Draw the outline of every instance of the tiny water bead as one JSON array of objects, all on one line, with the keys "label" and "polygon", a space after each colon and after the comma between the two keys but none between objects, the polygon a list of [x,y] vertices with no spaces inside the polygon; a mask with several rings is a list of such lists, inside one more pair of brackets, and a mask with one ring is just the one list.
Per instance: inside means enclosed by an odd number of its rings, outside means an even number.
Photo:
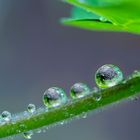
[{"label": "tiny water bead", "polygon": [[93,94],[94,98],[96,101],[100,101],[102,97],[101,93],[98,91],[102,90],[96,87],[94,87],[93,90]]},{"label": "tiny water bead", "polygon": [[47,89],[44,94],[43,99],[43,101],[46,107],[47,106],[48,108],[55,107],[56,107],[66,103],[67,101],[67,97],[65,91],[61,88],[56,87],[52,87],[48,89]]},{"label": "tiny water bead", "polygon": [[37,134],[38,132],[38,134],[42,132],[42,130],[41,129],[37,129],[36,132]]},{"label": "tiny water bead", "polygon": [[122,71],[116,66],[111,64],[107,64],[105,65],[104,65],[98,69],[95,75],[95,79],[96,83],[99,87],[100,88],[108,88],[116,85],[120,83],[121,81],[122,83],[123,77]]},{"label": "tiny water bead", "polygon": [[85,112],[83,112],[81,116],[81,117],[85,119],[86,117],[87,119],[87,113]]},{"label": "tiny water bead", "polygon": [[130,100],[134,101],[138,101],[139,100],[139,96],[133,96],[129,98]]},{"label": "tiny water bead", "polygon": [[136,70],[135,70],[132,75],[132,78],[139,77],[140,77],[140,71]]},{"label": "tiny water bead", "polygon": [[106,18],[102,16],[98,19],[102,22],[107,22],[108,21],[107,18]]},{"label": "tiny water bead", "polygon": [[33,113],[36,111],[36,106],[33,104],[29,104],[27,108],[28,112]]},{"label": "tiny water bead", "polygon": [[27,131],[29,132],[24,132],[23,135],[24,138],[27,139],[31,139],[33,134],[33,132],[31,131]]},{"label": "tiny water bead", "polygon": [[1,115],[2,119],[7,122],[9,122],[11,119],[11,113],[7,111],[3,111]]},{"label": "tiny water bead", "polygon": [[92,91],[95,93],[99,91],[100,91],[100,89],[96,87],[93,87]]},{"label": "tiny water bead", "polygon": [[98,101],[100,101],[102,97],[101,93],[97,92],[98,93],[94,93],[94,95],[93,95],[95,100]]},{"label": "tiny water bead", "polygon": [[84,97],[89,94],[90,94],[90,89],[86,84],[82,83],[77,83],[75,84],[71,87],[70,94],[73,99],[76,99]]}]

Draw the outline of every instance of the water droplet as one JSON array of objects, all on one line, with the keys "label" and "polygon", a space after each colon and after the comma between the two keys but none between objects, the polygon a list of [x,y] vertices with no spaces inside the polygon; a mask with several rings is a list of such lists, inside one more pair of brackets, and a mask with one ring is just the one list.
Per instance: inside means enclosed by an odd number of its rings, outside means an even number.
[{"label": "water droplet", "polygon": [[60,123],[62,126],[65,122],[66,121],[61,121]]},{"label": "water droplet", "polygon": [[132,75],[132,78],[136,77],[140,77],[140,71],[135,70]]},{"label": "water droplet", "polygon": [[102,97],[101,93],[99,92],[95,93],[94,92],[94,96],[93,94],[95,100],[98,101],[100,101]]},{"label": "water droplet", "polygon": [[56,107],[66,103],[67,101],[67,97],[65,91],[61,88],[56,87],[52,87],[48,89],[47,89],[44,94],[43,99],[45,105],[50,108],[52,107]]},{"label": "water droplet", "polygon": [[83,119],[87,118],[87,113],[85,112],[82,113],[82,118],[85,118]]},{"label": "water droplet", "polygon": [[86,84],[82,83],[78,83],[74,84],[71,88],[70,94],[73,99],[76,99],[84,97],[89,94],[90,94],[90,89]]},{"label": "water droplet", "polygon": [[106,18],[102,16],[98,19],[102,22],[107,22],[108,21],[107,18]]},{"label": "water droplet", "polygon": [[122,83],[123,77],[122,71],[116,66],[111,64],[107,64],[105,65],[104,65],[98,69],[95,75],[96,84],[101,88],[108,88],[116,85],[120,83],[121,81]]},{"label": "water droplet", "polygon": [[7,122],[9,122],[11,119],[11,113],[7,111],[3,111],[1,115],[2,119]]},{"label": "water droplet", "polygon": [[128,98],[133,101],[138,101],[139,100],[139,96],[133,96]]},{"label": "water droplet", "polygon": [[41,129],[37,129],[36,133],[41,133],[43,131]]},{"label": "water droplet", "polygon": [[36,111],[36,106],[33,104],[29,104],[27,108],[28,112],[33,113]]},{"label": "water droplet", "polygon": [[92,89],[94,93],[97,92],[101,91],[100,90],[99,88],[95,87]]},{"label": "water droplet", "polygon": [[139,97],[137,95],[134,99],[135,101],[139,100]]},{"label": "water droplet", "polygon": [[122,83],[125,84],[126,84],[127,80],[123,80]]},{"label": "water droplet", "polygon": [[29,132],[24,132],[23,135],[24,138],[27,139],[31,139],[33,134],[33,132],[31,131],[27,131]]},{"label": "water droplet", "polygon": [[93,90],[93,94],[94,98],[96,101],[100,101],[102,97],[101,93],[99,92],[102,90],[96,87],[94,87]]},{"label": "water droplet", "polygon": [[41,131],[44,133],[46,133],[46,129],[45,128]]}]

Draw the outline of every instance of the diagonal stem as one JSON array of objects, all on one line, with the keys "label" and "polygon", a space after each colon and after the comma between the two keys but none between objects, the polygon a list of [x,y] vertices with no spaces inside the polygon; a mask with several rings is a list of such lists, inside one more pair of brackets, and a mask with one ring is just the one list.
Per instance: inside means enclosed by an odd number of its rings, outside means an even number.
[{"label": "diagonal stem", "polygon": [[[12,121],[6,124],[2,125],[0,125],[0,138],[7,137],[13,135],[31,130],[32,130],[45,126],[49,126],[57,123],[61,121],[64,121],[68,119],[75,118],[79,115],[83,113],[89,112],[104,106],[113,103],[120,101],[129,97],[138,95],[140,91],[140,75],[129,78],[130,79],[124,82],[123,82],[120,84],[108,89],[100,91],[99,92],[95,94],[94,91],[88,96],[87,97],[72,101],[60,107],[56,108],[46,111],[45,110],[40,112],[41,113],[36,113],[27,117],[20,118],[13,123]],[[95,99],[95,95],[97,94],[101,94],[102,98],[98,101]]]}]

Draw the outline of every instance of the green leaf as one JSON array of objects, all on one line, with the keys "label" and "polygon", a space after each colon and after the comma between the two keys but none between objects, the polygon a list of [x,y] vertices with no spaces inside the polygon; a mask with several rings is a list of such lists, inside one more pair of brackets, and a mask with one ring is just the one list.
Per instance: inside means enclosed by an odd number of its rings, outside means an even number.
[{"label": "green leaf", "polygon": [[72,14],[73,19],[77,20],[76,19],[78,20],[81,19],[97,19],[97,20],[101,17],[99,15],[86,11],[83,9],[78,7],[74,7],[72,10],[71,14]]},{"label": "green leaf", "polygon": [[140,33],[140,25],[139,27],[140,21],[140,1],[134,0],[66,0],[64,1],[74,5],[75,6],[72,12],[71,17],[70,19],[63,19],[62,22],[67,25],[77,26],[83,28],[93,30],[102,30],[115,31],[119,31],[135,33]]}]

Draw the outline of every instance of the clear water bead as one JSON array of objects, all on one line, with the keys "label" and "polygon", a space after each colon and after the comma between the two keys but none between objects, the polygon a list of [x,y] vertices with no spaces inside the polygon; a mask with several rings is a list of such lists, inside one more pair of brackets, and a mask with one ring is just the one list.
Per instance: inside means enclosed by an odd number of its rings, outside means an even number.
[{"label": "clear water bead", "polygon": [[136,70],[135,70],[132,75],[132,78],[140,77],[140,71]]},{"label": "clear water bead", "polygon": [[133,96],[128,98],[131,99],[129,100],[135,101],[139,100],[139,96]]},{"label": "clear water bead", "polygon": [[87,118],[87,113],[85,112],[83,112],[81,116],[83,117],[81,118],[85,118],[83,119]]},{"label": "clear water bead", "polygon": [[82,83],[78,83],[74,84],[71,88],[70,94],[73,99],[76,99],[84,97],[89,94],[90,94],[90,89],[86,84]]},{"label": "clear water bead", "polygon": [[36,132],[37,134],[38,132],[38,134],[42,132],[42,130],[41,129],[37,129]]},{"label": "clear water bead", "polygon": [[61,88],[56,87],[52,87],[48,89],[47,89],[44,94],[43,99],[44,104],[49,108],[54,107],[56,107],[66,103],[67,101],[67,97],[65,91]]},{"label": "clear water bead", "polygon": [[107,22],[108,20],[104,17],[102,16],[98,19],[102,22]]},{"label": "clear water bead", "polygon": [[94,92],[94,96],[93,94],[95,100],[98,101],[100,101],[102,97],[101,93],[99,92],[95,93]]},{"label": "clear water bead", "polygon": [[9,122],[11,119],[11,113],[7,111],[3,111],[1,115],[2,119],[7,122]]},{"label": "clear water bead", "polygon": [[95,93],[100,91],[100,89],[96,87],[93,87],[92,91]]},{"label": "clear water bead", "polygon": [[94,87],[93,90],[93,94],[94,98],[96,101],[100,101],[102,97],[101,93],[100,92],[101,89],[100,89],[96,87]]},{"label": "clear water bead", "polygon": [[98,69],[95,75],[95,80],[97,85],[101,88],[108,88],[116,85],[120,83],[121,81],[122,83],[123,77],[122,71],[116,66],[111,64],[107,64],[105,65],[104,65]]},{"label": "clear water bead", "polygon": [[27,108],[28,112],[33,113],[36,111],[36,106],[33,104],[29,104]]},{"label": "clear water bead", "polygon": [[31,131],[27,131],[29,132],[24,132],[23,135],[24,138],[27,139],[31,139],[33,134],[33,132]]}]

